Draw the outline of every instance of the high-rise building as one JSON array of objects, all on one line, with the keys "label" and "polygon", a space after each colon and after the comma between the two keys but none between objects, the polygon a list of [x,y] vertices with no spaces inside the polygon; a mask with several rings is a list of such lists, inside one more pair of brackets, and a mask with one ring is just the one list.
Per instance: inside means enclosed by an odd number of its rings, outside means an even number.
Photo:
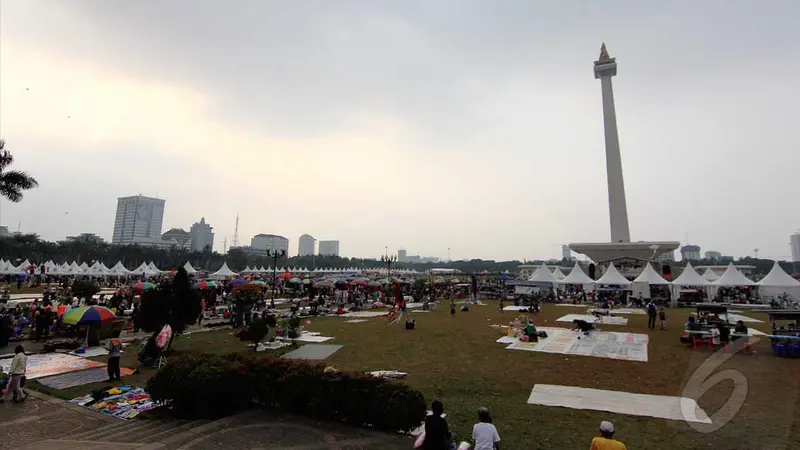
[{"label": "high-rise building", "polygon": [[147,244],[160,240],[165,204],[165,200],[137,195],[126,197],[119,197],[118,201],[112,239],[112,244]]},{"label": "high-rise building", "polygon": [[315,254],[315,246],[316,240],[312,235],[304,234],[300,236],[298,244],[298,256],[310,256]]},{"label": "high-rise building", "polygon": [[213,251],[213,246],[214,236],[213,229],[210,225],[206,223],[203,216],[200,221],[193,224],[190,229],[190,249],[193,251],[203,251],[207,248]]},{"label": "high-rise building", "polygon": [[706,251],[704,255],[705,259],[714,260],[720,260],[722,256],[723,255],[719,252],[715,251]]},{"label": "high-rise building", "polygon": [[796,262],[800,262],[800,232],[791,235],[790,239],[792,255],[792,259]]},{"label": "high-rise building", "polygon": [[681,246],[680,251],[682,256],[682,260],[687,261],[696,260],[700,260],[701,256],[700,252],[702,247],[695,245],[686,245],[682,247]]},{"label": "high-rise building", "polygon": [[572,256],[571,254],[571,250],[569,246],[570,245],[562,245],[562,259],[566,260],[570,260]]},{"label": "high-rise building", "polygon": [[674,250],[670,250],[658,256],[657,260],[662,263],[667,263],[674,262],[675,260],[674,254]]},{"label": "high-rise building", "polygon": [[318,254],[322,256],[339,256],[339,240],[325,240],[327,241],[320,240],[318,247]]},{"label": "high-rise building", "polygon": [[273,250],[271,251],[283,250],[288,255],[289,240],[282,236],[271,234],[257,234],[252,238],[250,247],[254,250],[266,252],[266,250]]},{"label": "high-rise building", "polygon": [[406,262],[408,261],[408,257],[407,250],[405,249],[399,249],[397,252],[397,261],[400,262]]}]

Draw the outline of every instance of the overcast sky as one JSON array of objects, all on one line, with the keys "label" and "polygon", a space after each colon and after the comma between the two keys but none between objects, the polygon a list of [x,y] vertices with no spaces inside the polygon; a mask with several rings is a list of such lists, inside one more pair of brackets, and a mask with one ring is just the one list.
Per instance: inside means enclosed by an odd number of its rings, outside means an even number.
[{"label": "overcast sky", "polygon": [[380,0],[295,1],[145,0],[69,1],[3,0],[0,4],[0,134],[16,157],[15,167],[30,171],[41,184],[18,204],[0,201],[0,223],[53,240],[84,231],[111,238],[117,196],[141,194],[167,199],[164,227],[188,227],[202,216],[216,229],[215,249],[232,240],[238,211],[240,243],[261,232],[288,236],[295,254],[299,235],[306,232],[320,239],[339,239],[344,256],[377,256],[385,249],[407,248],[409,253],[445,257],[450,246],[453,259],[476,257],[496,259],[560,257],[560,244],[609,240],[600,84],[591,71],[602,40],[620,65],[614,85],[632,240],[687,240],[723,254],[789,258],[789,234],[800,228],[797,192],[800,157],[798,126],[800,55],[800,1],[598,1]]}]

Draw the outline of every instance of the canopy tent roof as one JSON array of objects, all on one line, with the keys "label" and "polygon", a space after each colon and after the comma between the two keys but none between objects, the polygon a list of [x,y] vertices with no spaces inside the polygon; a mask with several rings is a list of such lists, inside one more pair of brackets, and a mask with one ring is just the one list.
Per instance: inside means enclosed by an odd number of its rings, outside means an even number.
[{"label": "canopy tent roof", "polygon": [[636,283],[659,284],[671,284],[661,276],[656,271],[648,261],[644,269],[641,273],[633,282]]},{"label": "canopy tent roof", "polygon": [[193,267],[188,260],[183,267],[186,270],[187,274],[196,274],[197,272],[197,270],[193,268]]},{"label": "canopy tent roof", "polygon": [[800,283],[785,272],[778,262],[775,262],[772,269],[770,271],[763,279],[755,284],[759,286],[772,287],[800,287]]},{"label": "canopy tent roof", "polygon": [[719,286],[751,286],[756,284],[753,281],[747,278],[746,278],[731,262],[725,272],[715,281],[712,284]]},{"label": "canopy tent roof", "polygon": [[110,273],[118,275],[126,275],[130,273],[130,271],[125,267],[121,261],[118,261],[109,271]]},{"label": "canopy tent roof", "polygon": [[601,278],[596,281],[597,284],[610,285],[629,285],[631,282],[623,276],[620,273],[613,264],[614,263],[610,263],[607,269]]},{"label": "canopy tent roof", "polygon": [[156,274],[163,272],[151,261],[147,266],[150,270]]},{"label": "canopy tent roof", "polygon": [[703,274],[702,277],[710,282],[716,281],[716,280],[720,278],[721,277],[715,273],[711,268],[707,268]]},{"label": "canopy tent roof", "polygon": [[528,281],[541,282],[546,282],[555,283],[558,281],[551,271],[543,264],[533,273],[533,275],[527,279]]},{"label": "canopy tent roof", "polygon": [[[565,277],[564,273],[559,269],[561,268],[555,267],[552,272],[555,278],[560,281],[561,279],[562,281]],[[507,270],[506,272],[503,273],[507,273]]]},{"label": "canopy tent roof", "polygon": [[596,282],[583,272],[583,271],[579,264],[576,262],[569,274],[563,279],[558,282],[561,284],[593,284]]},{"label": "canopy tent roof", "polygon": [[217,271],[211,274],[208,278],[222,279],[238,275],[236,272],[234,272],[228,267],[226,262],[224,262],[222,267]]},{"label": "canopy tent roof", "polygon": [[687,264],[683,271],[672,283],[673,285],[680,286],[706,286],[710,284],[706,279],[700,276],[692,266],[691,263],[687,263]]}]

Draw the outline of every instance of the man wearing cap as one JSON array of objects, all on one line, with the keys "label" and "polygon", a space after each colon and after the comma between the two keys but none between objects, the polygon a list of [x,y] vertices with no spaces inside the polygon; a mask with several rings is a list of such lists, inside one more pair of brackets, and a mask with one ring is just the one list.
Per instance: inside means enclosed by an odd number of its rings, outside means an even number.
[{"label": "man wearing cap", "polygon": [[627,447],[620,441],[613,439],[614,431],[614,427],[612,423],[607,421],[602,421],[600,425],[600,430],[601,436],[593,438],[591,443],[590,450],[627,450]]}]

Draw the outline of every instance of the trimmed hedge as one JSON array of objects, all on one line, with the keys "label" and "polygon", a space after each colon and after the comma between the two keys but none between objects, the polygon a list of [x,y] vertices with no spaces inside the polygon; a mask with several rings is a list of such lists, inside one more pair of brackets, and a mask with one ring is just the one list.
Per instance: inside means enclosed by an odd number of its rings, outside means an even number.
[{"label": "trimmed hedge", "polygon": [[426,404],[422,394],[403,383],[394,382],[366,375],[340,372],[326,372],[323,365],[266,356],[193,354],[172,359],[147,382],[147,390],[154,400],[169,402],[173,412],[177,417],[213,419],[256,406],[298,414],[324,420],[331,420],[393,432],[402,431],[406,432],[418,426],[426,416]]}]

